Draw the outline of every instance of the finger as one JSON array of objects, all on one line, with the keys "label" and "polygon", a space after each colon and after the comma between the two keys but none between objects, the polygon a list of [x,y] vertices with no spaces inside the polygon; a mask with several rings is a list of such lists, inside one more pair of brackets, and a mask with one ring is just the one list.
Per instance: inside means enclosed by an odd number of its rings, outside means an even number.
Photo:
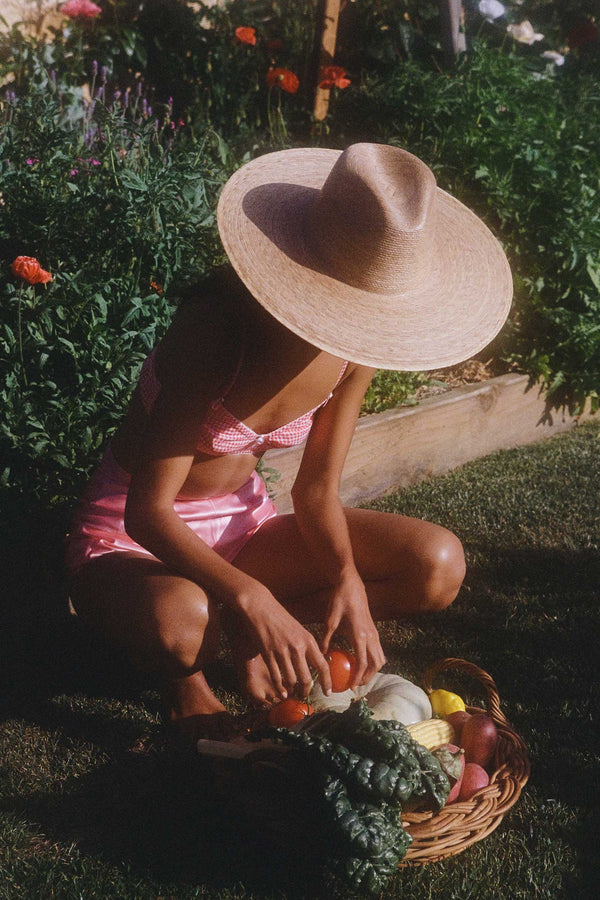
[{"label": "finger", "polygon": [[368,683],[380,670],[386,661],[380,642],[378,632],[372,641],[367,644],[367,667],[364,676],[364,683]]},{"label": "finger", "polygon": [[377,672],[381,669],[386,662],[385,654],[381,645],[379,634],[377,631],[375,634],[374,640],[371,646],[373,647],[373,659],[374,663],[377,667]]},{"label": "finger", "polygon": [[315,646],[311,648],[307,658],[310,665],[315,671],[322,690],[325,695],[330,695],[332,691],[331,675],[328,664],[324,656],[319,649],[315,642]]},{"label": "finger", "polygon": [[364,683],[364,677],[368,667],[368,663],[367,650],[365,637],[364,635],[360,637],[355,636],[353,642],[356,659],[356,668],[355,668],[353,689]]},{"label": "finger", "polygon": [[277,659],[282,678],[284,689],[288,689],[288,693],[293,693],[295,689],[298,680],[295,667],[287,650],[277,654]]},{"label": "finger", "polygon": [[270,653],[265,657],[265,661],[268,667],[274,689],[278,697],[286,699],[288,695],[283,683],[282,675],[279,666],[278,662],[274,654]]},{"label": "finger", "polygon": [[331,639],[337,631],[339,627],[340,621],[339,617],[329,619],[326,623],[326,630],[324,636],[321,641],[321,647],[323,654],[327,653],[329,650]]},{"label": "finger", "polygon": [[307,661],[307,657],[294,647],[292,654],[292,661],[294,666],[297,682],[297,691],[303,697],[307,697],[313,684],[313,677],[309,665]]},{"label": "finger", "polygon": [[329,650],[331,640],[335,632],[335,629],[331,628],[327,630],[320,643],[323,654],[326,654]]}]

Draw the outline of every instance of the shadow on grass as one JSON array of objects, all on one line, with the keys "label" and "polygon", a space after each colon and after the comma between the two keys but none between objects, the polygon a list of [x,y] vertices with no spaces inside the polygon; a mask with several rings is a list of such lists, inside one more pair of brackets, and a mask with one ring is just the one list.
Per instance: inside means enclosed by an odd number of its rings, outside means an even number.
[{"label": "shadow on grass", "polygon": [[[56,734],[62,746],[74,741],[90,745],[97,751],[93,768],[51,787],[4,797],[2,809],[41,826],[53,840],[76,845],[81,852],[116,865],[127,865],[145,878],[180,884],[201,884],[218,891],[242,882],[248,890],[269,890],[293,898],[331,896],[318,867],[302,857],[297,846],[275,852],[254,833],[242,830],[234,807],[219,797],[214,779],[204,777],[197,761],[171,746],[135,752],[140,735],[159,732],[158,726],[131,715],[111,716],[110,702],[115,699],[148,708],[148,684],[114,651],[68,615],[62,565],[62,540],[68,511],[13,504],[1,542],[0,554],[9,561],[2,598],[4,679],[2,707],[5,714]],[[544,799],[580,808],[585,823],[593,813],[590,785],[600,783],[595,706],[598,684],[599,605],[591,585],[600,583],[600,559],[597,551],[481,544],[468,546],[471,563],[465,585],[454,605],[443,613],[383,627],[385,650],[392,668],[415,678],[431,663],[443,656],[459,656],[478,664],[495,678],[505,713],[528,745],[533,764],[530,789]],[[588,828],[580,826],[576,839],[584,860],[591,851]],[[448,678],[449,688],[477,696],[477,686]],[[217,673],[229,688],[230,669],[225,665]],[[91,702],[80,705],[68,701],[78,695]],[[62,693],[68,698],[62,706],[53,699]]]},{"label": "shadow on grass", "polygon": [[[2,684],[0,714],[9,735],[14,724],[14,741],[23,741],[22,755],[33,754],[23,765],[27,782],[35,787],[28,792],[4,790],[0,805],[4,813],[36,824],[51,841],[76,846],[81,854],[110,864],[131,867],[139,876],[159,884],[201,885],[218,892],[242,882],[247,890],[283,892],[291,898],[331,896],[319,867],[305,860],[298,866],[298,847],[277,847],[276,853],[255,830],[246,830],[228,791],[219,797],[219,782],[199,764],[198,758],[170,741],[157,723],[158,702],[150,692],[153,683],[138,673],[118,651],[69,614],[61,547],[68,520],[68,509],[51,510],[4,495],[3,502],[5,525],[0,541],[0,555],[7,561],[0,609]],[[51,766],[62,766],[65,755],[74,754],[69,774],[62,784],[36,771],[35,747],[23,737],[22,725],[34,726],[36,735],[49,734],[53,743]],[[216,662],[212,675],[226,690],[233,687],[233,669],[225,662]],[[87,758],[84,764],[77,761],[78,751]]]},{"label": "shadow on grass", "polygon": [[323,869],[304,856],[302,866],[298,864],[301,848],[290,844],[287,848],[266,843],[257,831],[243,827],[243,818],[234,803],[237,775],[228,776],[222,771],[205,768],[195,756],[181,750],[170,748],[156,753],[143,754],[129,753],[112,763],[98,767],[91,774],[68,780],[60,793],[15,796],[12,800],[12,811],[26,820],[38,822],[44,833],[65,846],[76,845],[80,853],[120,867],[124,865],[148,881],[148,888],[192,884],[218,890],[242,883],[248,891],[273,891],[291,898],[322,897],[331,896],[331,887],[325,890]]}]

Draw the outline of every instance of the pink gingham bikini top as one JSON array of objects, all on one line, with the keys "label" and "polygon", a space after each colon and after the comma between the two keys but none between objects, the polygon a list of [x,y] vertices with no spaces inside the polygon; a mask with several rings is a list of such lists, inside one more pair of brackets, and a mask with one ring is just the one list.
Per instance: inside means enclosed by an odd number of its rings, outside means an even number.
[{"label": "pink gingham bikini top", "polygon": [[[204,420],[199,427],[197,451],[212,456],[231,454],[259,455],[271,449],[290,447],[301,443],[306,439],[312,425],[314,414],[331,399],[333,392],[323,401],[305,414],[267,434],[258,434],[233,415],[224,405],[224,399],[236,382],[242,363],[243,355],[232,379],[221,396],[210,404]],[[155,349],[143,363],[140,375],[139,386],[140,397],[145,410],[149,413],[161,389],[155,370]],[[346,371],[348,364],[347,360],[342,367],[333,390],[339,385]]]}]

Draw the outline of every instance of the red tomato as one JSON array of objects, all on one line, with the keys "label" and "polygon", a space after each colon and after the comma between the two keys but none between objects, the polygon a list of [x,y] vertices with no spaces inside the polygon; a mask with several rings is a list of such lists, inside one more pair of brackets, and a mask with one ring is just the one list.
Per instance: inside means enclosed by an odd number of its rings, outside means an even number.
[{"label": "red tomato", "polygon": [[326,659],[328,663],[331,677],[332,687],[332,692],[336,693],[345,691],[353,686],[357,663],[354,654],[339,649],[330,650],[326,655]]},{"label": "red tomato", "polygon": [[300,721],[305,717],[311,715],[314,711],[312,707],[307,703],[301,700],[294,698],[287,698],[272,706],[269,710],[267,716],[268,723],[275,727],[289,727]]}]

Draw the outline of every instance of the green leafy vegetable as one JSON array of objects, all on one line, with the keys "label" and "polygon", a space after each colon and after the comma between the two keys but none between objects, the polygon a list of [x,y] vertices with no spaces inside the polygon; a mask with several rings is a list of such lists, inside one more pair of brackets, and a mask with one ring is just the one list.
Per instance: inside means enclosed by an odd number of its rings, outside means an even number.
[{"label": "green leafy vegetable", "polygon": [[327,858],[328,866],[353,888],[374,893],[380,892],[409,847],[412,838],[402,827],[402,807],[408,803],[426,803],[436,809],[443,807],[451,785],[438,762],[430,752],[413,741],[405,727],[399,723],[373,720],[371,711],[364,700],[359,700],[342,713],[329,711],[310,716],[295,729],[277,728],[262,729],[249,736],[250,741],[268,737],[293,748],[284,761],[297,776],[299,769],[309,770],[316,793],[315,814],[321,820],[315,823],[315,830],[327,835],[327,845],[332,848]]}]

